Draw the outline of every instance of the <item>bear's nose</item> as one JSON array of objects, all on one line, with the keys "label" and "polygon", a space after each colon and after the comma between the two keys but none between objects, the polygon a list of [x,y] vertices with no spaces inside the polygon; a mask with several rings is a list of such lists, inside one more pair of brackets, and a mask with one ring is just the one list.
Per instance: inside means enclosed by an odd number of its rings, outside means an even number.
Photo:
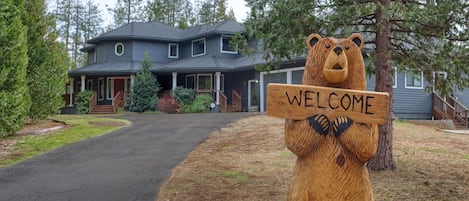
[{"label": "bear's nose", "polygon": [[340,55],[342,52],[343,51],[341,47],[340,46],[336,46],[333,50],[337,55]]}]

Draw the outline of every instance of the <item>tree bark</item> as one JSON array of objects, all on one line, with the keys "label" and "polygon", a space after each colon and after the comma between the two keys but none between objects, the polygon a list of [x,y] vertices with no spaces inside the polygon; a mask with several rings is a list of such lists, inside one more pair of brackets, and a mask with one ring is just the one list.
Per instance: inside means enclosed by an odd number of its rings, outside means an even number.
[{"label": "tree bark", "polygon": [[383,13],[383,8],[389,8],[391,4],[390,0],[379,0],[377,3],[376,18],[377,22],[376,31],[376,59],[375,63],[376,69],[376,86],[375,90],[381,92],[386,92],[390,94],[389,114],[385,124],[379,126],[379,134],[378,149],[376,155],[368,162],[368,167],[373,170],[391,170],[396,168],[392,152],[392,137],[393,127],[392,122],[393,118],[392,107],[393,109],[392,72],[392,66],[391,62],[392,52],[390,41],[391,35],[391,25],[389,17]]}]

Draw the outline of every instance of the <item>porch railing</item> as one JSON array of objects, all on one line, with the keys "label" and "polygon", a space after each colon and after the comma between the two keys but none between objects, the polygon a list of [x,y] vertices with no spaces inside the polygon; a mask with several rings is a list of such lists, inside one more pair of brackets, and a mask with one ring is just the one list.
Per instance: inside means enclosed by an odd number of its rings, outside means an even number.
[{"label": "porch railing", "polygon": [[88,112],[91,112],[94,107],[95,107],[97,103],[97,98],[96,98],[97,96],[95,91],[89,99],[89,108]]},{"label": "porch railing", "polygon": [[220,112],[227,112],[227,99],[226,95],[222,92],[220,90],[219,96],[219,100],[220,104],[219,107]]},{"label": "porch railing", "polygon": [[124,102],[124,96],[123,92],[119,91],[113,99],[112,102],[113,108],[113,112],[116,113],[119,106],[123,106]]},{"label": "porch railing", "polygon": [[447,97],[447,102],[452,106],[453,106],[455,114],[455,118],[460,122],[467,126],[469,123],[468,114],[469,116],[469,109],[467,108],[453,97],[449,96],[451,97]]},{"label": "porch railing", "polygon": [[447,97],[447,100],[445,100],[441,97],[435,93],[433,93],[432,96],[433,108],[432,106],[433,111],[433,115],[438,119],[449,119],[456,123],[458,123],[463,124],[466,128],[468,125],[468,115],[469,113],[467,108],[466,108],[452,97]]},{"label": "porch railing", "polygon": [[242,100],[240,92],[236,90],[232,90],[232,104],[235,110],[235,111],[240,112],[242,111]]}]

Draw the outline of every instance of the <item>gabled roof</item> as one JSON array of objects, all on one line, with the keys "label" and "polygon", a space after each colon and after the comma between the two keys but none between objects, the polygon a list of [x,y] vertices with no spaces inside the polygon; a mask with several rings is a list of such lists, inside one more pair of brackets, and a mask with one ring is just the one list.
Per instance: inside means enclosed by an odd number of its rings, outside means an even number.
[{"label": "gabled roof", "polygon": [[112,31],[101,34],[101,35],[90,40],[86,43],[95,44],[99,42],[99,41],[112,40],[133,39],[142,40],[151,40],[170,41],[177,42],[194,39],[204,36],[214,34],[232,34],[244,31],[244,27],[236,21],[228,20],[229,21],[224,21],[214,25],[201,25],[185,29],[176,28],[159,22],[133,22],[122,26]]}]

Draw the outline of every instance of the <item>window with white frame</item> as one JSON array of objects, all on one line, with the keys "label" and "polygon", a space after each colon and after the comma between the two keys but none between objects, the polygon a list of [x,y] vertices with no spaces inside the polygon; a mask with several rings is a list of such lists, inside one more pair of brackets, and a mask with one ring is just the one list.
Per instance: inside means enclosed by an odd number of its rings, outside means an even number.
[{"label": "window with white frame", "polygon": [[212,74],[198,74],[197,77],[197,89],[200,90],[211,90],[212,88]]},{"label": "window with white frame", "polygon": [[122,43],[116,43],[115,48],[115,54],[118,56],[122,56],[124,53],[124,44]]},{"label": "window with white frame", "polygon": [[231,41],[233,37],[234,36],[222,36],[221,39],[221,52],[224,53],[230,53],[235,54],[239,53],[235,50],[235,47],[231,45]]},{"label": "window with white frame", "polygon": [[192,41],[192,57],[199,56],[205,55],[206,49],[206,40],[207,39],[203,38],[201,39],[200,39]]},{"label": "window with white frame", "polygon": [[397,69],[398,68],[394,67],[392,69],[393,78],[392,76],[392,87],[395,88],[397,87]]},{"label": "window with white frame", "polygon": [[104,100],[105,94],[105,85],[104,78],[99,78],[98,81],[98,100]]},{"label": "window with white frame", "polygon": [[411,72],[413,71],[405,71],[405,88],[423,89],[423,72],[421,71]]},{"label": "window with white frame", "polygon": [[168,48],[168,57],[171,58],[178,58],[178,44],[174,43],[169,43]]},{"label": "window with white frame", "polygon": [[107,93],[107,100],[112,100],[113,96],[113,79],[111,78],[107,78],[107,91],[106,89]]},{"label": "window with white frame", "polygon": [[195,74],[189,74],[191,75],[186,75],[186,88],[191,89],[196,89]]}]

